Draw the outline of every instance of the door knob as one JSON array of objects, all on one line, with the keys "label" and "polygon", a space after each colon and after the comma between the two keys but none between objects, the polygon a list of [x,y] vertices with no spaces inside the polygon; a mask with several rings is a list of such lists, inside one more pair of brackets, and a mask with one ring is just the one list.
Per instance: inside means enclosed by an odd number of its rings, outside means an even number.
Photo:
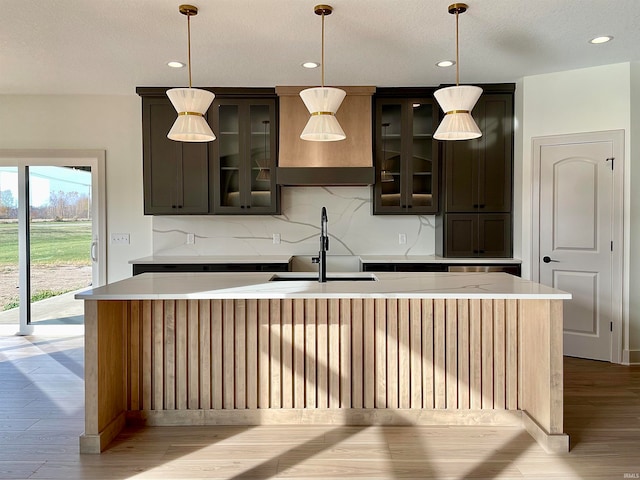
[{"label": "door knob", "polygon": [[559,261],[558,260],[554,260],[552,259],[548,256],[544,256],[543,258],[543,262],[546,263],[554,262],[559,263]]}]

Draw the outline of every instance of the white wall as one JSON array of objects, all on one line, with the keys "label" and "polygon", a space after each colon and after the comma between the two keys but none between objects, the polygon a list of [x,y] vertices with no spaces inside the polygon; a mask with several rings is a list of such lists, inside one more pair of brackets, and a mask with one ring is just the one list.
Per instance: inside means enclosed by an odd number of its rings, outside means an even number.
[{"label": "white wall", "polygon": [[[521,161],[521,177],[516,179],[515,193],[521,206],[516,223],[521,229],[521,244],[520,249],[523,261],[523,276],[531,277],[531,215],[532,137],[620,129],[625,130],[625,160],[626,184],[627,226],[627,248],[640,240],[640,220],[629,215],[631,211],[640,211],[640,195],[630,196],[630,180],[640,175],[632,169],[631,147],[631,63],[619,64],[526,77],[519,84],[523,98],[521,109],[517,115],[522,128],[522,150],[516,153],[516,161]],[[625,327],[632,334],[631,338],[625,337],[625,349],[640,349],[640,309],[632,308],[629,313],[629,322]],[[629,298],[639,297],[640,289],[638,281],[640,274],[632,274],[630,285],[637,286],[629,293]],[[630,272],[638,272],[640,256],[634,254],[630,259]]]},{"label": "white wall", "polygon": [[131,270],[128,260],[151,254],[151,218],[143,216],[142,174],[141,102],[137,95],[125,96],[42,96],[36,95],[14,96],[0,96],[0,149],[100,149],[106,151],[107,219],[107,235],[111,232],[130,233],[131,244],[124,246],[107,246],[107,279],[111,282],[130,276]]}]

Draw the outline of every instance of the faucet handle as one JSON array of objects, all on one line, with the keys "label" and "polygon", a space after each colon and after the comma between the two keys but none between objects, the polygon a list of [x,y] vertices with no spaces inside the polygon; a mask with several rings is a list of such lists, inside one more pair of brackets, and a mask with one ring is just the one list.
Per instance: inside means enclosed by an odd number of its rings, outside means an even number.
[{"label": "faucet handle", "polygon": [[312,263],[315,264],[319,263],[320,262],[320,258],[318,257],[312,257],[311,260]]}]

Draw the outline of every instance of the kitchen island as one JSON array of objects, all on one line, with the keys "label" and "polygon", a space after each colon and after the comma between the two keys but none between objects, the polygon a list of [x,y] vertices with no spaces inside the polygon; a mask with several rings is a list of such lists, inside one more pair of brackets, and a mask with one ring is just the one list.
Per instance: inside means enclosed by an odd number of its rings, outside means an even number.
[{"label": "kitchen island", "polygon": [[311,280],[311,273],[147,273],[75,295],[85,301],[85,432],[80,440],[81,453],[101,453],[128,422],[161,425],[355,424],[478,425],[522,425],[549,451],[568,451],[569,441],[563,430],[562,303],[570,294],[502,273],[376,273],[334,274],[326,284]]}]

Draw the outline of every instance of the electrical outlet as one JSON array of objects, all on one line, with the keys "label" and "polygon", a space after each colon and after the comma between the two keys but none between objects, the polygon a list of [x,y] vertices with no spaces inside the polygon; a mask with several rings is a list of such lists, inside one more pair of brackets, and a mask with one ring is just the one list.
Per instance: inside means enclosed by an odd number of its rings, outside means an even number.
[{"label": "electrical outlet", "polygon": [[187,233],[187,237],[186,244],[190,245],[195,244],[195,234],[191,233]]},{"label": "electrical outlet", "polygon": [[406,244],[407,240],[406,234],[404,233],[400,233],[398,236],[398,241],[400,245],[402,245]]},{"label": "electrical outlet", "polygon": [[128,233],[112,233],[110,237],[110,243],[113,245],[126,245],[130,244],[130,234]]},{"label": "electrical outlet", "polygon": [[273,235],[272,233],[272,238],[273,244],[280,244],[281,242],[281,235],[278,233],[274,233]]}]

